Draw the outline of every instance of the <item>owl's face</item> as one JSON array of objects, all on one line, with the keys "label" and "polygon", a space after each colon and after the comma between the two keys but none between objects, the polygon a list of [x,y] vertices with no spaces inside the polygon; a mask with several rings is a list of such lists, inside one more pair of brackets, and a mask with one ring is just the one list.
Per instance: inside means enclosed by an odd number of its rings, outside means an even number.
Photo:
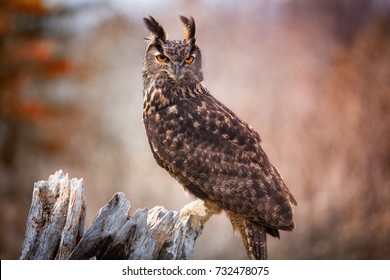
[{"label": "owl's face", "polygon": [[148,80],[152,80],[156,83],[163,82],[170,82],[174,84],[183,84],[201,82],[203,79],[201,60],[201,52],[195,41],[194,32],[195,34],[195,26],[193,20],[188,19],[183,17],[182,20],[185,24],[185,28],[190,30],[185,29],[186,39],[182,40],[167,40],[165,30],[153,18],[145,19],[146,25],[153,35],[151,38],[146,39],[150,41],[146,51],[144,63],[144,74]]}]

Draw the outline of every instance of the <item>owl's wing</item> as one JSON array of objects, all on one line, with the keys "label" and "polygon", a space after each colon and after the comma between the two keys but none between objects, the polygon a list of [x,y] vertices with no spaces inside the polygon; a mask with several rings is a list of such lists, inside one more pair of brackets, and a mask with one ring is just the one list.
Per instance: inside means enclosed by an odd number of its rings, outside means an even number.
[{"label": "owl's wing", "polygon": [[267,157],[260,145],[261,139],[258,133],[248,124],[236,116],[237,115],[211,95],[207,95],[200,99],[188,101],[188,106],[190,107],[195,108],[194,121],[203,121],[201,129],[205,129],[208,133],[212,133],[219,137],[221,137],[230,143],[237,146],[242,150],[255,162],[261,165],[265,165],[264,161]]},{"label": "owl's wing", "polygon": [[[281,229],[291,230],[293,227],[291,203],[295,202],[276,169],[270,163],[267,157],[261,148],[259,135],[225,106],[215,100],[211,101],[205,98],[197,99],[183,99],[177,104],[157,113],[158,125],[146,124],[147,129],[158,129],[149,140],[156,159],[173,176],[197,197],[214,201],[224,209],[252,219],[262,224]],[[148,120],[152,123],[157,120]]]},{"label": "owl's wing", "polygon": [[255,163],[259,164],[266,175],[273,176],[276,183],[286,194],[293,205],[297,205],[295,199],[288,189],[283,180],[276,167],[271,164],[266,154],[261,147],[261,140],[259,134],[248,124],[239,118],[237,115],[211,95],[207,95],[206,98],[212,100],[201,104],[210,112],[216,112],[217,115],[221,113],[228,116],[228,127],[221,127],[222,129],[215,132],[225,138],[226,130],[229,130],[229,143],[238,144],[239,149],[243,150]]}]

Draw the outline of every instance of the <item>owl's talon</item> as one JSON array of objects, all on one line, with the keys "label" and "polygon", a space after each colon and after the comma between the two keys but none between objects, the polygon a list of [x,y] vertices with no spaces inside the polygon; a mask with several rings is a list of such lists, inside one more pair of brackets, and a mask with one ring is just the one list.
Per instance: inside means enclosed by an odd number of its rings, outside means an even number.
[{"label": "owl's talon", "polygon": [[180,219],[184,220],[185,219],[190,215],[194,216],[198,218],[202,224],[204,224],[208,221],[211,216],[215,214],[219,214],[222,210],[219,206],[214,203],[208,201],[204,201],[199,199],[185,205],[180,211]]}]

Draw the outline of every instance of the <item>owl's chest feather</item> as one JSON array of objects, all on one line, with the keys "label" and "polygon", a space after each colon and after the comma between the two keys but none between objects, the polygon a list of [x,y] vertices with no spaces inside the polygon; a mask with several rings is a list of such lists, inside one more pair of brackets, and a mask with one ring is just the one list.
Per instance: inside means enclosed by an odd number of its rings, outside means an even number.
[{"label": "owl's chest feather", "polygon": [[173,91],[167,91],[161,88],[152,88],[149,92],[145,94],[144,100],[143,119],[146,132],[152,151],[155,156],[173,158],[174,156],[173,152],[181,147],[184,129],[187,129],[183,124],[183,119],[180,115],[179,110],[176,104],[180,97],[177,90]]},{"label": "owl's chest feather", "polygon": [[144,118],[149,115],[152,115],[156,113],[156,112],[164,109],[171,105],[174,101],[175,97],[170,94],[169,95],[160,88],[152,88],[151,90],[146,93],[145,93],[144,97],[143,112]]}]

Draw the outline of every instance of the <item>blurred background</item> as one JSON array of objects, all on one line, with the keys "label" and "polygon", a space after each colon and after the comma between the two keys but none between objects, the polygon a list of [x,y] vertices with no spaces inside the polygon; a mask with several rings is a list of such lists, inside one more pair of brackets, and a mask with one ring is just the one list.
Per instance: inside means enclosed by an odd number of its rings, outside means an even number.
[{"label": "blurred background", "polygon": [[[180,14],[194,17],[197,24],[197,41],[202,49],[205,81],[210,92],[255,128],[261,135],[264,149],[280,171],[299,204],[295,209],[296,231],[282,232],[280,241],[269,237],[269,258],[274,259],[390,259],[390,0],[318,0],[239,1],[225,0],[204,1],[36,0],[2,0],[0,7],[0,259],[15,259],[19,258],[34,184],[62,168],[71,177],[84,178],[86,183],[87,227],[100,208],[109,201],[115,192],[122,191],[133,204],[133,209],[162,205],[171,210],[178,210],[190,200],[179,185],[155,163],[149,148],[142,124],[142,87],[141,72],[146,44],[142,38],[149,36],[141,17],[152,15],[166,27],[172,40],[183,38]],[[246,255],[240,239],[234,236],[227,218],[222,214],[209,221],[197,243],[195,259],[245,259]]]}]

